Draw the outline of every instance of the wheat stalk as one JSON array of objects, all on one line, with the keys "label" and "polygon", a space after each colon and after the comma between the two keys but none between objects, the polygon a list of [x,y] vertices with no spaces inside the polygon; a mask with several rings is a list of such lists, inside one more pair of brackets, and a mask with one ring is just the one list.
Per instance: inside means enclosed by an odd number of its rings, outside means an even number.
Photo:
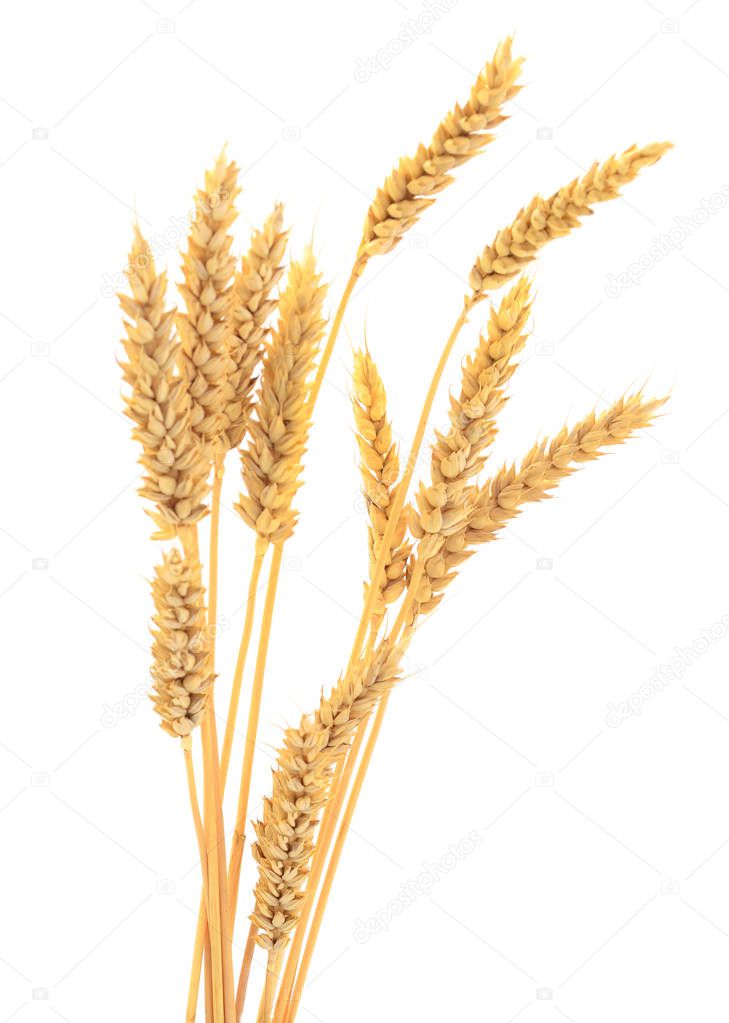
[{"label": "wheat stalk", "polygon": [[486,246],[476,260],[469,276],[469,283],[476,295],[501,287],[509,279],[522,271],[526,265],[535,259],[539,250],[552,239],[564,236],[580,225],[580,219],[592,214],[594,205],[618,197],[623,186],[633,180],[641,169],[657,162],[671,147],[671,143],[653,143],[641,148],[632,146],[620,155],[611,157],[601,164],[595,162],[584,176],[571,182],[546,199],[536,195],[517,215],[511,225],[499,231],[491,245]]},{"label": "wheat stalk", "polygon": [[[386,392],[375,363],[368,350],[355,352],[354,361],[352,402],[357,433],[356,437],[360,453],[360,468],[363,484],[363,493],[369,518],[368,536],[370,576],[376,563],[380,544],[387,525],[389,510],[400,471],[397,445],[393,443],[391,424],[388,418]],[[410,551],[410,543],[405,540],[408,519],[403,514],[389,546],[385,563],[385,574],[373,612],[374,625],[384,616],[386,607],[398,599],[405,588],[405,570]]]},{"label": "wheat stalk", "polygon": [[187,251],[183,256],[184,283],[179,289],[188,311],[178,317],[181,346],[179,362],[192,403],[192,427],[204,445],[216,445],[225,426],[226,382],[233,368],[228,352],[229,342],[230,286],[236,262],[230,251],[232,240],[230,228],[236,217],[235,200],[240,190],[237,185],[238,167],[221,153],[212,169],[206,172],[204,186],[195,196],[196,214],[189,234]]},{"label": "wheat stalk", "polygon": [[155,521],[163,531],[196,523],[205,513],[205,500],[209,491],[207,482],[210,466],[191,429],[189,397],[184,382],[175,373],[178,344],[173,332],[175,309],[165,309],[166,279],[165,273],[157,274],[153,258],[139,228],[135,226],[127,274],[131,295],[119,294],[119,301],[125,316],[126,337],[123,342],[126,359],[121,365],[124,381],[130,386],[125,401],[127,414],[134,423],[133,436],[142,446],[141,461],[145,474],[139,493],[156,505]]},{"label": "wheat stalk", "polygon": [[298,516],[291,504],[299,487],[311,416],[309,397],[310,379],[325,327],[322,310],[327,288],[321,282],[312,249],[308,246],[301,261],[292,264],[285,290],[279,301],[279,323],[273,331],[265,353],[255,409],[249,425],[249,441],[241,453],[243,479],[247,493],[241,494],[236,508],[245,522],[264,540],[280,544],[292,534]]},{"label": "wheat stalk", "polygon": [[429,146],[420,145],[414,156],[403,158],[378,190],[366,216],[363,234],[357,256],[356,272],[361,274],[369,257],[390,252],[417,221],[421,213],[433,203],[435,195],[453,182],[451,172],[475,156],[495,137],[488,132],[506,120],[501,108],[521,90],[516,84],[523,62],[522,58],[513,59],[511,51],[512,39],[508,38],[497,47],[492,60],[485,65],[472,88],[469,98],[463,106],[456,104],[438,126]]},{"label": "wheat stalk", "polygon": [[277,204],[261,230],[253,234],[248,252],[243,258],[234,279],[231,306],[231,330],[228,353],[233,364],[227,382],[225,411],[227,444],[230,449],[238,447],[243,437],[249,412],[256,371],[267,335],[265,325],[276,308],[277,300],[272,294],[284,272],[283,261],[289,232],[283,228],[283,205]]}]

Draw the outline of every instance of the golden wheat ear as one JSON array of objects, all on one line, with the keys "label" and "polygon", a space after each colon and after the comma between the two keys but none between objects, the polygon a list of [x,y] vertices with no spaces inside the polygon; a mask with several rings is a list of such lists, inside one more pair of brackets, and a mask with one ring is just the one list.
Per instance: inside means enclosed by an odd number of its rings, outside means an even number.
[{"label": "golden wheat ear", "polygon": [[[476,489],[474,478],[482,469],[496,434],[496,418],[507,401],[506,388],[517,367],[517,356],[522,352],[528,336],[526,327],[531,311],[530,283],[522,277],[504,297],[498,307],[492,306],[488,323],[473,354],[465,360],[462,369],[460,394],[451,396],[449,413],[450,427],[446,432],[436,432],[436,442],[432,445],[430,481],[421,483],[410,511],[410,530],[420,543],[426,538],[439,538],[438,550],[425,559],[412,610],[413,617],[433,610],[441,600],[445,589],[455,577],[457,569],[472,553],[466,542],[469,517]],[[415,555],[408,566],[408,579],[412,578],[416,560]]]},{"label": "golden wheat ear", "polygon": [[499,44],[491,61],[486,64],[473,86],[469,98],[463,106],[456,104],[441,122],[428,146],[420,145],[414,156],[403,158],[378,190],[366,216],[355,269],[360,274],[370,256],[388,253],[397,245],[401,238],[417,221],[421,213],[434,202],[434,196],[453,182],[452,172],[480,152],[494,137],[489,131],[506,120],[503,106],[519,92],[517,84],[524,58],[513,58],[511,50],[512,40],[508,38]]},{"label": "golden wheat ear", "polygon": [[125,336],[123,343],[126,360],[121,363],[123,378],[129,389],[125,396],[126,414],[134,422],[133,437],[142,447],[141,462],[144,472],[140,494],[157,506],[150,512],[157,528],[156,538],[173,536],[178,527],[195,524],[206,513],[205,502],[208,492],[209,463],[201,451],[190,424],[190,400],[184,382],[174,372],[180,346],[172,330],[176,309],[166,307],[166,276],[156,272],[154,260],[139,227],[135,226],[127,273],[131,295],[120,294],[119,299],[124,315]]},{"label": "golden wheat ear", "polygon": [[569,430],[565,427],[550,441],[537,442],[518,465],[505,465],[479,490],[469,521],[465,541],[470,545],[491,541],[521,511],[523,504],[548,498],[561,480],[570,475],[583,463],[599,458],[609,447],[623,443],[640,430],[649,427],[668,398],[644,400],[641,392],[618,399],[609,409],[598,415],[591,413]]},{"label": "golden wheat ear", "polygon": [[231,301],[229,352],[231,366],[227,384],[225,413],[227,445],[229,449],[237,448],[242,441],[251,409],[251,399],[258,367],[268,333],[266,325],[278,305],[275,290],[284,272],[283,262],[289,233],[283,223],[283,205],[277,204],[260,231],[254,232],[248,250],[234,279]]},{"label": "golden wheat ear", "polygon": [[469,282],[476,295],[498,288],[533,261],[542,247],[553,239],[567,235],[570,231],[580,226],[580,219],[592,214],[594,205],[619,197],[621,188],[636,178],[641,169],[654,164],[673,146],[670,142],[651,144],[641,148],[633,146],[620,155],[611,157],[601,164],[595,163],[582,178],[574,180],[547,199],[535,195],[527,207],[523,208],[509,226],[499,231],[491,245],[487,245],[477,259],[470,273]]},{"label": "golden wheat ear", "polygon": [[237,215],[235,201],[240,191],[237,184],[238,168],[234,162],[228,162],[223,151],[205,177],[204,186],[195,195],[195,216],[189,233],[187,250],[183,255],[184,284],[179,287],[187,312],[178,316],[178,329],[182,340],[179,359],[180,371],[186,382],[192,403],[191,424],[201,442],[211,449],[219,444],[225,424],[226,383],[231,367],[228,351],[229,332],[230,290],[236,262],[231,254],[232,236],[229,230]]},{"label": "golden wheat ear", "polygon": [[322,696],[319,707],[314,714],[302,717],[299,726],[286,731],[273,776],[273,795],[264,800],[262,818],[255,824],[256,840],[252,849],[258,868],[254,911],[251,918],[259,930],[257,943],[270,951],[278,951],[285,947],[301,915],[304,885],[308,876],[320,812],[325,804],[334,767],[351,745],[357,729],[366,721],[378,702],[400,678],[400,664],[405,645],[382,642],[355,670],[340,681],[328,697]]},{"label": "golden wheat ear", "polygon": [[174,547],[156,569],[152,589],[155,607],[151,674],[153,682],[152,702],[161,719],[161,727],[170,735],[180,737],[188,736],[202,719],[207,709],[208,693],[214,679],[206,622],[206,612],[200,580],[200,565],[189,560]]},{"label": "golden wheat ear", "polygon": [[323,315],[323,305],[327,290],[321,279],[312,249],[307,247],[301,260],[291,265],[286,287],[279,300],[279,321],[266,348],[254,412],[249,425],[249,441],[241,453],[241,464],[246,493],[241,495],[235,509],[265,542],[281,543],[293,533],[298,515],[292,504],[299,486],[311,418],[309,391],[313,371],[326,324]]},{"label": "golden wheat ear", "polygon": [[[360,459],[360,470],[363,484],[362,491],[369,517],[368,538],[370,578],[365,587],[365,599],[388,520],[389,509],[400,473],[397,445],[393,442],[391,425],[387,412],[387,401],[385,388],[375,363],[367,349],[355,352],[354,360],[352,401]],[[373,612],[373,624],[375,628],[382,618],[388,605],[398,599],[405,587],[405,569],[411,546],[406,538],[407,518],[404,512],[389,545],[384,578],[379,588],[378,601]]]}]

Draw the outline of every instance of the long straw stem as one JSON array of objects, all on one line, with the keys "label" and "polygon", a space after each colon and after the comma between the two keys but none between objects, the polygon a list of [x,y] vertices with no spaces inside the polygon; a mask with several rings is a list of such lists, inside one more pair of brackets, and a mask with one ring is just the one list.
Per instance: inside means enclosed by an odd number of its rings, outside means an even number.
[{"label": "long straw stem", "polygon": [[239,976],[236,998],[236,1023],[240,1023],[244,1006],[249,976],[254,953],[258,929],[255,923],[251,922],[245,948]]},{"label": "long straw stem", "polygon": [[353,268],[342,295],[334,317],[332,323],[327,341],[321,355],[314,380],[312,384],[308,400],[310,412],[312,412],[318,397],[323,381],[343,320],[349,300],[359,279],[360,274],[355,272]]},{"label": "long straw stem", "polygon": [[[241,691],[242,680],[254,622],[256,597],[261,570],[267,547],[266,543],[257,538],[254,560],[248,587],[245,618],[232,686],[220,763],[221,789],[224,797]],[[197,1006],[204,945],[207,939],[207,918],[202,914],[199,915],[191,969],[188,997],[188,1006]],[[195,1015],[190,1016],[188,1011],[188,1023],[195,1019]]]},{"label": "long straw stem", "polygon": [[225,790],[240,699],[244,671],[254,624],[257,591],[263,563],[268,546],[267,542],[257,536],[253,566],[250,575],[247,595],[245,619],[233,678],[231,693],[222,749],[220,766],[223,791]]},{"label": "long straw stem", "polygon": [[275,544],[271,562],[260,632],[246,734],[237,811],[228,872],[230,917],[233,924],[235,920],[238,890],[245,837],[245,827],[250,790],[254,755],[261,704],[262,691],[276,595],[282,560],[283,544]]},{"label": "long straw stem", "polygon": [[[206,920],[210,910],[210,895],[208,875],[206,843],[204,827],[201,816],[194,771],[191,737],[186,737],[182,742],[185,764],[188,791],[200,858],[203,892],[199,913],[198,924],[198,929],[207,937]],[[195,986],[195,990],[189,992],[186,1016],[187,1023],[194,1023],[196,1015],[199,986],[199,968],[198,971],[198,982]],[[209,953],[206,968],[206,989],[211,981]]]}]

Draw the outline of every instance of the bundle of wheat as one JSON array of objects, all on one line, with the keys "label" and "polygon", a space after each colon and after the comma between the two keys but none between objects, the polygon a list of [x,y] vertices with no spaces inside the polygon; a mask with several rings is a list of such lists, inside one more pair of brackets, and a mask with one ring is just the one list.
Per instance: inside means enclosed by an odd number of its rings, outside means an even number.
[{"label": "bundle of wheat", "polygon": [[[122,370],[134,438],[141,444],[144,475],[141,494],[152,502],[158,540],[180,540],[164,553],[153,580],[153,702],[166,732],[180,738],[201,863],[202,893],[187,1005],[187,1023],[196,1019],[202,964],[207,1023],[236,1023],[241,1019],[256,944],[267,957],[258,1023],[294,1023],[339,859],[391,694],[403,674],[403,659],[422,621],[434,611],[466,560],[500,533],[527,503],[549,498],[562,479],[651,424],[664,400],[633,394],[534,445],[520,462],[503,466],[480,481],[526,338],[533,291],[523,272],[550,240],[569,234],[584,218],[667,152],[668,143],[629,148],[546,198],[535,197],[477,258],[469,275],[469,289],[438,359],[406,459],[401,464],[382,378],[368,346],[355,353],[352,401],[368,529],[369,569],[362,610],[348,663],[337,683],[296,726],[286,729],[251,847],[257,870],[249,930],[235,987],[233,938],[263,688],[284,548],[299,519],[295,503],[318,394],[354,285],[374,257],[389,252],[454,178],[452,172],[486,148],[517,91],[521,64],[506,39],[478,77],[465,104],[455,106],[438,126],[430,143],[401,161],[377,192],[368,210],[358,252],[326,338],[326,288],[310,246],[283,276],[288,236],[280,203],[253,237],[236,273],[232,231],[239,191],[237,167],[221,154],[200,189],[183,264],[185,314],[165,307],[166,275],[158,273],[141,233],[135,228],[128,275],[131,294],[121,296],[126,332]],[[218,751],[215,700],[219,521],[226,454],[239,452],[243,486],[235,509],[253,532],[253,561],[222,749]],[[460,381],[431,446],[429,471],[409,495],[435,398],[454,346],[468,318],[488,299],[489,313],[474,350],[461,366]],[[271,551],[241,761],[236,814],[228,844],[223,807],[260,576]],[[206,514],[210,490],[210,541],[206,600],[199,554],[198,525]],[[201,735],[203,810],[201,815],[193,754],[193,735]],[[521,274],[498,302],[489,294]]]}]

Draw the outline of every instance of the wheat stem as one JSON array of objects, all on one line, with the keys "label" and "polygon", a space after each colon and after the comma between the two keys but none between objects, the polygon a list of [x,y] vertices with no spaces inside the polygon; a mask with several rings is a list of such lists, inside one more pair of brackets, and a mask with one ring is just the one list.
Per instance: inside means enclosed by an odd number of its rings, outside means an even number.
[{"label": "wheat stem", "polygon": [[245,824],[247,812],[264,677],[276,595],[282,560],[283,544],[277,543],[274,548],[270,569],[263,613],[250,703],[236,818],[228,871],[231,921],[235,921],[238,889],[245,836]]},{"label": "wheat stem", "polygon": [[[242,680],[254,622],[257,589],[267,544],[257,540],[253,566],[251,572],[248,590],[245,620],[233,680],[231,694],[220,762],[221,788],[224,796],[226,785],[241,691]],[[197,1004],[204,945],[206,940],[207,919],[203,916],[199,916],[191,970],[189,998],[189,1003]]]},{"label": "wheat stem", "polygon": [[353,269],[349,277],[332,322],[327,341],[322,351],[317,371],[311,386],[308,400],[309,406],[309,417],[311,418],[323,381],[342,323],[347,306],[359,278]]},{"label": "wheat stem", "polygon": [[247,595],[245,619],[233,679],[227,720],[221,756],[221,778],[224,791],[226,785],[239,704],[243,677],[254,624],[257,591],[263,564],[268,546],[266,542],[257,537],[253,565],[250,576]]},{"label": "wheat stem", "polygon": [[236,998],[236,1023],[240,1023],[244,1006],[248,981],[256,943],[257,927],[253,921],[250,926],[245,948],[239,976]]},{"label": "wheat stem", "polygon": [[214,672],[217,625],[218,567],[219,534],[220,528],[220,510],[224,469],[223,458],[217,457],[213,464],[213,481],[211,497],[211,518],[209,544],[208,589],[208,628],[212,667]]},{"label": "wheat stem", "polygon": [[[204,776],[204,793],[203,804],[210,897],[209,927],[211,951],[211,963],[213,986],[213,1023],[228,1023],[225,1019],[223,980],[219,860],[217,853],[218,839],[214,784],[215,767],[212,754],[211,727],[214,717],[211,702],[211,691],[206,712],[201,724]],[[199,564],[197,526],[180,529],[182,542],[187,556],[193,564]]]},{"label": "wheat stem", "polygon": [[[198,919],[198,930],[206,934],[206,923],[207,915],[210,911],[210,895],[207,864],[206,842],[204,827],[201,816],[194,771],[191,737],[187,736],[181,740],[184,756],[188,791],[200,858],[203,890]],[[200,971],[198,967],[196,984],[189,989],[186,1018],[187,1023],[191,1023],[195,1020],[199,990],[199,981]]]}]

